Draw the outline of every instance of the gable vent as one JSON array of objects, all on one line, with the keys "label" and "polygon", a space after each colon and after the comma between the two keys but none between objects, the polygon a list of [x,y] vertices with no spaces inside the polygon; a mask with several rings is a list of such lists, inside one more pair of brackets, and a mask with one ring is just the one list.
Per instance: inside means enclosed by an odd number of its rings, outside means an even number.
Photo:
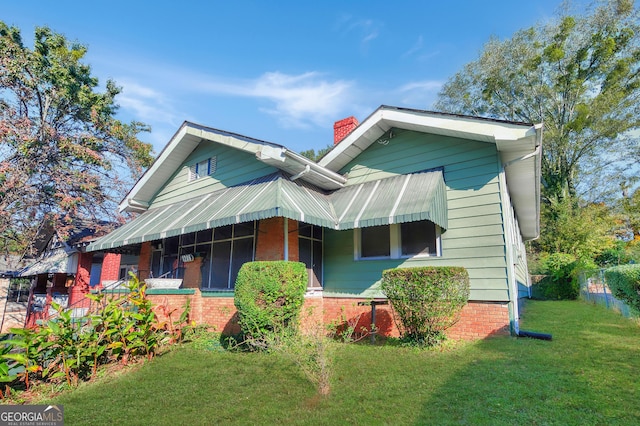
[{"label": "gable vent", "polygon": [[216,157],[212,157],[205,160],[196,163],[190,166],[189,169],[188,180],[192,181],[202,177],[214,175],[217,165],[217,161]]}]

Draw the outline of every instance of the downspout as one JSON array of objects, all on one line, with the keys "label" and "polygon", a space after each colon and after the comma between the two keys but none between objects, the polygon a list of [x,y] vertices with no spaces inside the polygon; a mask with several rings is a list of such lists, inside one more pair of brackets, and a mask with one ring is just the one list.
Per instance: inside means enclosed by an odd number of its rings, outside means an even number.
[{"label": "downspout", "polygon": [[[517,281],[515,271],[515,260],[513,256],[513,245],[512,230],[511,226],[505,226],[508,224],[506,215],[512,211],[507,204],[509,202],[505,174],[506,164],[501,167],[499,178],[500,185],[504,190],[501,189],[501,208],[503,217],[505,240],[505,255],[507,267],[507,281],[511,308],[509,310],[510,331],[512,335],[517,336],[519,332],[519,311],[518,304]],[[510,222],[516,218],[508,218]]]},{"label": "downspout", "polygon": [[[519,330],[519,313],[517,287],[517,281],[515,275],[515,264],[513,261],[511,253],[507,250],[507,262],[509,262],[510,267],[508,273],[512,271],[513,273],[512,290],[514,294],[512,298],[513,308],[513,313],[514,317],[513,322],[512,333],[518,337],[525,337],[543,340],[552,340],[552,335],[550,334]],[[536,147],[534,151],[518,158],[513,159],[504,164],[501,171],[500,178],[501,185],[504,184],[506,189],[506,178],[505,180],[506,167],[516,162],[525,160],[541,154],[542,143],[542,125],[535,125],[537,134],[536,141]],[[529,276],[528,279],[528,292],[530,298],[531,296],[531,284]],[[506,229],[505,233],[509,232],[508,238],[510,235],[511,229]]]},{"label": "downspout", "polygon": [[[511,226],[507,226],[504,230],[505,234],[505,242],[507,269],[507,277],[510,296],[511,309],[509,310],[511,334],[515,336],[520,336],[519,323],[518,289],[515,259],[513,255],[515,238],[513,238],[513,230]],[[502,164],[499,180],[501,188],[504,188],[504,197],[501,190],[501,199],[503,220],[507,212],[513,213],[509,219],[515,221],[515,213],[511,205],[506,204],[511,202],[508,194],[506,180],[506,168],[514,163],[528,159],[541,153],[541,145],[539,142],[533,152],[531,152]],[[504,219],[502,223],[508,223]]]},{"label": "downspout", "polygon": [[323,177],[339,187],[343,187],[347,180],[344,176],[325,168],[319,165],[311,160],[296,153],[285,148],[284,155],[305,166],[302,173],[295,175],[299,177],[302,175],[308,173],[306,170],[308,166],[310,172],[314,172]]},{"label": "downspout", "polygon": [[308,163],[303,170],[295,175],[291,176],[290,180],[294,181],[298,179],[304,175],[310,172],[310,166]]}]

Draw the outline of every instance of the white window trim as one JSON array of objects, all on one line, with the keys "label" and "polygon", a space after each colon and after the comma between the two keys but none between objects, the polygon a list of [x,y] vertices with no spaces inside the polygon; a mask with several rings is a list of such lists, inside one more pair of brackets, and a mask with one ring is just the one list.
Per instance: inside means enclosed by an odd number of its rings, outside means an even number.
[{"label": "white window trim", "polygon": [[427,253],[406,255],[402,255],[401,238],[401,233],[400,224],[389,224],[390,234],[390,256],[361,257],[361,244],[362,240],[361,233],[361,228],[354,229],[354,260],[359,261],[377,260],[398,259],[414,259],[441,257],[442,256],[441,245],[441,228],[436,223],[435,227],[436,237],[436,254],[434,255]]}]

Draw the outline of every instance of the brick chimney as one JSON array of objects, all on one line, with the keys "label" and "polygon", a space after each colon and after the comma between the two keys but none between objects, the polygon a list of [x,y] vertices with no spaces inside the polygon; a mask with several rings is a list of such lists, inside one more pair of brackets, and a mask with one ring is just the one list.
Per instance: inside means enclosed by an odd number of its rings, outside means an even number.
[{"label": "brick chimney", "polygon": [[334,127],[334,145],[339,143],[341,141],[359,125],[358,121],[355,117],[351,116],[349,117],[335,122]]}]

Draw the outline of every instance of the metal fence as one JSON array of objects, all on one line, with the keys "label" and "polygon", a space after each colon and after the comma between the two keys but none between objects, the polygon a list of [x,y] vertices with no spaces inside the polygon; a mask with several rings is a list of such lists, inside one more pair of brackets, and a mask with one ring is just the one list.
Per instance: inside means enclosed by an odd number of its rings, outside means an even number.
[{"label": "metal fence", "polygon": [[613,296],[606,282],[605,274],[604,273],[605,269],[597,269],[599,270],[585,271],[581,272],[579,276],[580,290],[580,297],[584,300],[596,304],[605,306],[609,309],[619,312],[624,316],[629,318],[638,316],[638,313],[623,302]]}]

